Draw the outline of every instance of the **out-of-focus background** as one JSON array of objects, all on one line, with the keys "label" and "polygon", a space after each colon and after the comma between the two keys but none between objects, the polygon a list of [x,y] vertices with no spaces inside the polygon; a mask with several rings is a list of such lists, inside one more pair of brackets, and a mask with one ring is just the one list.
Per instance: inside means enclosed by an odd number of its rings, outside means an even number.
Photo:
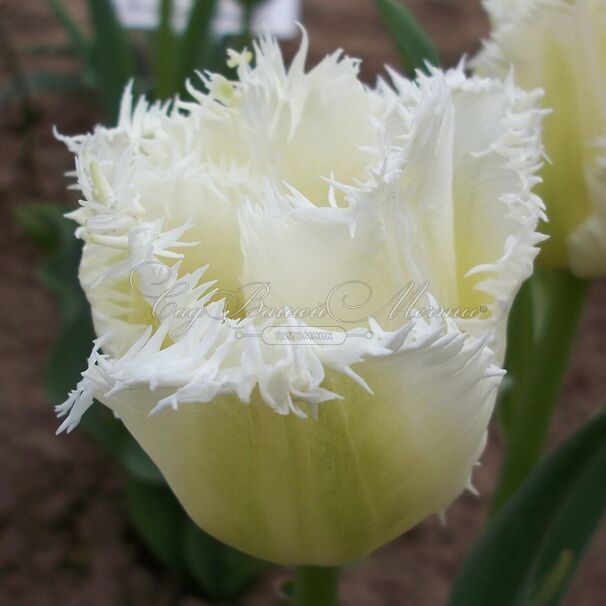
[{"label": "out-of-focus background", "polygon": [[[41,256],[14,222],[14,209],[33,200],[76,204],[76,193],[66,191],[63,173],[71,168],[71,157],[52,134],[52,125],[69,134],[85,131],[103,115],[91,96],[48,91],[29,100],[35,120],[24,130],[19,102],[5,104],[0,115],[0,269],[3,283],[0,292],[0,606],[199,606],[205,603],[157,563],[131,528],[125,509],[122,475],[108,457],[81,432],[54,437],[57,422],[41,386],[45,355],[59,331],[59,316],[52,298],[38,283],[33,272]],[[482,496],[463,495],[448,511],[446,527],[432,518],[368,558],[344,570],[341,592],[342,603],[354,606],[435,606],[445,602],[454,575],[484,523],[500,457],[499,439],[495,430],[474,481]],[[371,84],[386,62],[398,66],[398,58],[378,16],[374,0],[303,0],[302,20],[310,34],[310,64],[337,47],[363,60],[362,77]],[[606,392],[606,283],[595,283],[550,439],[552,446],[583,423],[604,400]],[[406,0],[409,7],[434,39],[446,64],[451,65],[477,49],[488,28],[479,0]],[[0,3],[0,90],[8,80],[20,48],[61,43],[65,34],[42,0],[6,0]],[[600,532],[565,604],[583,606],[605,604],[606,531]],[[276,588],[288,573],[283,570],[271,570],[237,603],[248,606],[274,604]],[[23,69],[70,69],[70,58],[43,55],[19,56]],[[84,22],[84,0],[72,0],[65,3]],[[285,42],[286,54],[292,54],[297,42]]]}]

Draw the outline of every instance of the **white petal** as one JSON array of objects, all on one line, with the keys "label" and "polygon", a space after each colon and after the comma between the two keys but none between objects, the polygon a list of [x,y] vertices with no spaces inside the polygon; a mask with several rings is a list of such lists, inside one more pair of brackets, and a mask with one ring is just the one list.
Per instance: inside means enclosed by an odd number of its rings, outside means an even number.
[{"label": "white petal", "polygon": [[[497,80],[463,77],[462,67],[447,74],[455,108],[456,126],[454,141],[454,182],[453,187],[457,265],[459,280],[459,305],[463,307],[488,306],[488,319],[500,334],[492,344],[502,356],[504,349],[506,320],[513,300],[520,286],[532,273],[534,259],[538,252],[537,246],[544,238],[536,232],[539,219],[544,216],[542,201],[532,191],[539,180],[536,174],[541,165],[542,151],[540,133],[542,113],[537,107],[541,92],[526,93],[515,87],[510,79],[503,82]],[[479,335],[486,330],[486,314],[484,320],[464,322],[467,330]]]},{"label": "white petal", "polygon": [[[145,383],[130,384],[128,390],[107,397],[99,387],[94,395],[111,408],[122,420],[160,468],[190,515],[201,527],[228,544],[271,561],[286,563],[332,564],[358,558],[412,526],[429,513],[440,511],[467,486],[469,475],[482,450],[501,372],[493,364],[493,355],[482,343],[466,338],[457,331],[444,336],[419,324],[398,350],[371,355],[353,367],[372,388],[374,396],[348,378],[329,370],[323,383],[344,398],[323,404],[316,420],[274,414],[254,392],[250,405],[241,404],[234,395],[218,395],[207,405],[185,405],[148,416],[159,400],[171,398],[169,388],[161,385],[152,392]],[[117,363],[111,363],[102,371],[110,377],[119,373]]]},{"label": "white petal", "polygon": [[554,110],[545,120],[544,141],[548,160],[541,173],[544,183],[536,190],[548,206],[549,223],[544,228],[550,238],[543,247],[541,260],[548,265],[571,268],[582,276],[602,275],[606,262],[601,234],[604,230],[606,168],[603,163],[603,147],[600,142],[606,134],[606,5],[598,0],[519,0],[514,11],[504,10],[508,2],[494,0],[485,4],[493,19],[494,29],[483,50],[472,63],[478,73],[503,76],[513,67],[518,84],[528,89],[541,86],[545,91],[543,106]]}]

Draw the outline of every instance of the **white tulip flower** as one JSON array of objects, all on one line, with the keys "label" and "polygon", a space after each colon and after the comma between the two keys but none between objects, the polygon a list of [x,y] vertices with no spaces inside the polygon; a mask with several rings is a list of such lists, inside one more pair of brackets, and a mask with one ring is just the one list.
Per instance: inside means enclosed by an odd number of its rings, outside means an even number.
[{"label": "white tulip flower", "polygon": [[75,155],[82,207],[72,214],[85,243],[80,273],[99,337],[81,382],[58,411],[67,417],[60,429],[72,430],[96,397],[117,415],[158,466],[192,519],[210,534],[243,551],[273,562],[327,565],[352,560],[389,541],[433,512],[440,512],[470,484],[471,472],[483,449],[502,369],[506,316],[521,282],[529,276],[541,237],[536,231],[543,204],[532,192],[541,159],[539,94],[522,92],[509,81],[465,77],[462,67],[445,73],[436,69],[412,82],[393,74],[371,90],[358,81],[359,62],[336,52],[306,73],[306,38],[288,70],[275,41],[265,37],[255,45],[254,68],[246,54],[229,56],[239,79],[201,74],[206,93],[190,87],[192,100],[152,106],[125,93],[118,125],[64,140]]},{"label": "white tulip flower", "polygon": [[485,6],[492,22],[492,35],[473,64],[477,73],[501,78],[514,66],[516,83],[525,88],[542,87],[545,91],[543,106],[554,110],[545,120],[544,143],[548,159],[541,173],[543,184],[536,190],[546,203],[549,222],[544,229],[550,237],[545,243],[540,260],[553,267],[568,267],[579,277],[594,277],[606,274],[606,2],[598,0],[485,0]]}]

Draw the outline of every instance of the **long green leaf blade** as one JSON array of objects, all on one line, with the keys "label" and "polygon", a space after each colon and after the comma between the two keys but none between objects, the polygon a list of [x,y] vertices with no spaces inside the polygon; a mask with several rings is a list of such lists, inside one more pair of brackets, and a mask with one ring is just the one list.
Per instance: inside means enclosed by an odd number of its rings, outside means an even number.
[{"label": "long green leaf blade", "polygon": [[532,356],[521,362],[526,368],[516,371],[520,380],[511,399],[511,416],[506,438],[505,458],[495,492],[492,508],[493,513],[498,511],[522,483],[539,461],[544,447],[551,419],[568,365],[571,349],[576,337],[578,324],[591,282],[574,277],[568,270],[540,268],[528,282],[533,287],[532,304],[534,310]]},{"label": "long green leaf blade", "polygon": [[240,594],[267,568],[268,564],[227,546],[211,536],[203,532],[191,521],[187,520],[183,534],[183,553],[187,569],[199,585],[204,588],[205,593],[210,599],[225,601],[232,600]]},{"label": "long green leaf blade", "polygon": [[[599,520],[606,491],[603,480],[606,469],[606,413],[601,413],[564,443],[538,467],[516,494],[490,523],[465,563],[455,582],[448,606],[504,606],[525,605],[551,567],[556,563],[563,550],[570,548],[577,558],[570,569],[572,573],[582,554],[582,549]],[[571,513],[580,509],[591,518],[581,522]],[[588,507],[587,499],[600,500],[600,507]]]},{"label": "long green leaf blade", "polygon": [[195,69],[208,69],[209,53],[211,46],[210,33],[210,24],[216,9],[217,0],[194,0],[187,26],[180,41],[179,50],[179,85],[183,86],[186,79],[191,77]]},{"label": "long green leaf blade", "polygon": [[570,561],[558,584],[558,589],[549,600],[545,600],[540,606],[555,606],[559,604],[594,535],[606,509],[606,490],[603,485],[606,474],[606,447],[602,447],[601,451],[581,473],[572,491],[563,503],[537,558],[534,575],[539,578],[560,567],[561,562],[568,557]]},{"label": "long green leaf blade", "polygon": [[158,27],[155,33],[153,53],[155,78],[155,93],[157,98],[164,100],[173,96],[176,92],[178,71],[175,69],[176,51],[176,41],[172,26],[172,17],[173,5],[172,0],[160,0]]},{"label": "long green leaf blade", "polygon": [[534,306],[532,276],[522,286],[516,297],[509,317],[507,337],[507,349],[505,363],[507,374],[504,381],[505,386],[499,394],[497,410],[501,430],[507,442],[513,429],[516,415],[515,404],[519,402],[526,386],[527,372],[534,361],[535,331],[533,316]]},{"label": "long green leaf blade", "polygon": [[574,556],[569,550],[563,550],[560,555],[557,561],[540,582],[539,587],[530,600],[527,606],[549,606],[554,603],[553,601],[562,590],[571,571],[574,560]]},{"label": "long green leaf blade", "polygon": [[378,10],[386,28],[399,53],[406,72],[409,76],[414,77],[416,69],[426,70],[426,61],[435,66],[440,65],[439,55],[435,47],[426,33],[407,8],[397,0],[377,0]]},{"label": "long green leaf blade", "polygon": [[109,118],[114,121],[117,116],[123,89],[128,81],[134,74],[134,59],[132,49],[125,31],[119,22],[116,13],[110,0],[88,0],[89,14],[94,33],[94,68],[101,93]]},{"label": "long green leaf blade", "polygon": [[77,53],[81,60],[85,65],[89,62],[92,46],[91,42],[85,35],[64,5],[62,0],[49,0],[49,4],[52,11],[65,30],[72,48]]},{"label": "long green leaf blade", "polygon": [[183,526],[187,520],[178,502],[167,487],[147,483],[130,476],[127,487],[127,499],[130,517],[147,546],[156,558],[164,565],[176,573],[183,574],[183,564],[181,550],[181,539]]}]

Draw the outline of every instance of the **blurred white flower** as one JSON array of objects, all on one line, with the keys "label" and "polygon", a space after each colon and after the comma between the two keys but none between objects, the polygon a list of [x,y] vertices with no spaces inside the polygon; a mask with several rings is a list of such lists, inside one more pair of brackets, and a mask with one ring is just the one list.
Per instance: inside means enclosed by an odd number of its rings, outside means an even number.
[{"label": "blurred white flower", "polygon": [[550,238],[545,244],[540,260],[555,267],[570,267],[578,276],[591,277],[606,274],[606,3],[601,0],[485,0],[485,6],[491,19],[493,31],[483,50],[472,63],[477,73],[497,77],[505,76],[513,65],[517,84],[526,88],[542,87],[545,91],[543,105],[554,110],[545,120],[544,143],[548,160],[541,173],[544,182],[537,191],[547,205],[549,222],[544,228]]},{"label": "blurred white flower", "polygon": [[[509,82],[465,77],[462,68],[444,73],[436,70],[412,83],[395,74],[372,90],[358,82],[358,62],[335,52],[305,74],[307,39],[287,70],[275,41],[264,37],[255,49],[255,67],[246,55],[229,57],[239,76],[235,82],[213,74],[201,76],[207,93],[191,88],[192,101],[149,106],[126,91],[118,126],[65,140],[76,156],[78,185],[84,197],[74,216],[85,244],[80,274],[99,337],[82,380],[58,412],[67,416],[61,428],[71,430],[95,398],[113,410],[157,464],[189,514],[205,531],[242,550],[274,562],[333,564],[359,557],[408,529],[430,513],[442,511],[470,482],[471,471],[481,453],[500,378],[507,311],[521,283],[530,273],[540,237],[535,231],[543,205],[531,191],[540,160],[538,93],[526,94]],[[287,318],[248,317],[226,294],[252,282],[269,284],[268,306],[313,309],[341,284],[370,287],[377,311],[410,282],[429,285],[414,307],[486,309],[473,319],[375,314],[369,321],[357,307],[366,290],[338,297],[343,317]],[[338,345],[268,344],[256,336],[268,325],[293,328],[342,326],[348,337]],[[178,311],[195,307],[204,310],[184,332]],[[159,300],[168,305],[168,313],[157,314]]]}]

